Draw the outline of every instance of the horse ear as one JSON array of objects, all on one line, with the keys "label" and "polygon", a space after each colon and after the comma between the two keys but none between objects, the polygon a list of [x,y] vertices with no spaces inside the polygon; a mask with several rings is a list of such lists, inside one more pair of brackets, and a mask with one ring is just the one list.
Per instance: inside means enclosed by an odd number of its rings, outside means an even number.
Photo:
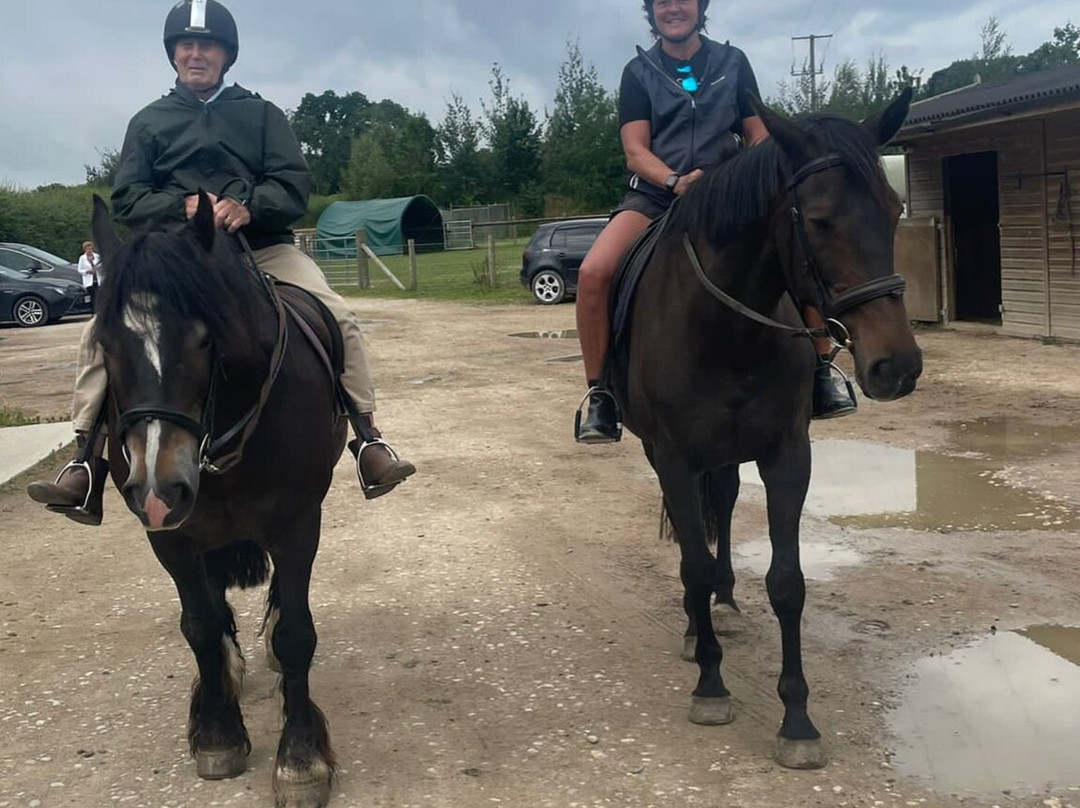
[{"label": "horse ear", "polygon": [[744,89],[744,96],[756,115],[761,119],[766,129],[784,153],[792,160],[793,164],[799,164],[805,162],[807,149],[806,137],[792,121],[783,115],[770,109],[752,92]]},{"label": "horse ear", "polygon": [[198,191],[198,205],[192,223],[193,228],[197,239],[206,252],[212,251],[215,237],[215,232],[213,204],[201,187]]},{"label": "horse ear", "polygon": [[107,205],[96,192],[93,196],[93,208],[91,228],[95,243],[101,256],[109,256],[115,254],[123,244],[115,232]]},{"label": "horse ear", "polygon": [[913,94],[913,88],[909,85],[884,109],[864,120],[862,124],[867,129],[878,144],[883,146],[891,140],[906,120]]}]

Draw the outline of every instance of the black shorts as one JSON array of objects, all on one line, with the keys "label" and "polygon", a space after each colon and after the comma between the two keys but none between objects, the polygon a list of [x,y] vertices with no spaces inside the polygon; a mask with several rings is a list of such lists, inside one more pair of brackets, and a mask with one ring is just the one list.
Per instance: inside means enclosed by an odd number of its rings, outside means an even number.
[{"label": "black shorts", "polygon": [[668,209],[669,205],[662,204],[651,197],[639,191],[630,190],[612,211],[612,217],[623,211],[632,210],[643,214],[651,220],[655,220],[664,214]]}]

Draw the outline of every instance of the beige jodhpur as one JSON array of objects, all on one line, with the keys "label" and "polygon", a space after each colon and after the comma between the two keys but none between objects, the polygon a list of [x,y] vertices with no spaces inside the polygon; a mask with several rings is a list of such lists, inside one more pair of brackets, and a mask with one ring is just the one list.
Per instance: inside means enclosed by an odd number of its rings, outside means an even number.
[{"label": "beige jodhpur", "polygon": [[[341,379],[344,389],[356,404],[360,412],[369,413],[375,410],[374,389],[367,362],[362,334],[355,315],[340,296],[331,289],[318,265],[307,255],[291,244],[280,244],[253,251],[259,269],[279,280],[294,284],[306,290],[327,306],[337,322],[342,334],[344,346],[344,371]],[[72,408],[75,431],[90,431],[106,396],[107,378],[102,353],[91,337],[94,320],[90,319],[83,330],[78,354],[76,382]]]}]

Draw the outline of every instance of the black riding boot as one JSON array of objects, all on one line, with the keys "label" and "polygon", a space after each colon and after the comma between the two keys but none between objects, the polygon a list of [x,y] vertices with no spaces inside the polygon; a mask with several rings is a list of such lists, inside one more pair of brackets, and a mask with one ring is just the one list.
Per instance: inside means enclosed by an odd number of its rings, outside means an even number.
[{"label": "black riding boot", "polygon": [[588,404],[584,419],[582,419],[580,409],[575,415],[575,441],[592,444],[618,442],[621,438],[621,427],[617,405],[611,393],[597,385],[592,385],[586,397]]},{"label": "black riding boot", "polygon": [[832,365],[827,356],[819,356],[814,375],[812,399],[812,419],[819,420],[844,416],[852,413],[858,408],[850,382],[838,373],[834,374]]},{"label": "black riding boot", "polygon": [[[103,492],[108,471],[108,462],[102,457],[104,440],[100,436],[94,449],[85,460],[76,459],[63,468],[54,482],[36,481],[28,484],[27,495],[35,501],[45,504],[48,510],[62,514],[79,523],[94,526],[100,525],[103,514]],[[77,436],[77,444],[81,450],[79,456],[84,456],[87,436],[81,432]]]}]

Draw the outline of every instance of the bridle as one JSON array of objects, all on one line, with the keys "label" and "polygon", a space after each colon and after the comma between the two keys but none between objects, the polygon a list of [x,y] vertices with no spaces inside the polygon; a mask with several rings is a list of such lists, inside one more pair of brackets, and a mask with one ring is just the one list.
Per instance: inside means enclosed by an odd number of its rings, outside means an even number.
[{"label": "bridle", "polygon": [[[120,412],[117,417],[118,440],[127,456],[125,435],[136,423],[160,420],[173,424],[193,435],[199,443],[199,469],[211,474],[223,474],[240,462],[248,440],[257,426],[260,416],[282,367],[287,346],[287,321],[280,298],[268,277],[257,269],[250,247],[242,234],[238,234],[243,251],[241,263],[257,277],[275,310],[277,330],[276,341],[270,357],[269,368],[256,401],[236,423],[219,436],[214,437],[214,415],[222,369],[221,353],[215,350],[209,385],[199,421],[179,409],[157,404],[152,405],[140,404]],[[230,452],[222,452],[234,440],[237,444]]]},{"label": "bridle", "polygon": [[839,320],[840,316],[870,301],[884,297],[901,298],[907,284],[901,276],[894,274],[861,283],[836,296],[831,293],[809,243],[797,188],[812,175],[844,165],[844,159],[834,152],[812,160],[800,167],[787,182],[787,190],[794,234],[793,253],[796,249],[801,252],[804,271],[808,274],[818,292],[818,307],[826,319],[826,327],[818,329],[792,327],[772,319],[746,306],[717,287],[706,275],[688,234],[683,232],[683,244],[696,275],[708,292],[732,309],[754,321],[802,337],[828,337],[839,346],[851,348],[851,335]]}]

